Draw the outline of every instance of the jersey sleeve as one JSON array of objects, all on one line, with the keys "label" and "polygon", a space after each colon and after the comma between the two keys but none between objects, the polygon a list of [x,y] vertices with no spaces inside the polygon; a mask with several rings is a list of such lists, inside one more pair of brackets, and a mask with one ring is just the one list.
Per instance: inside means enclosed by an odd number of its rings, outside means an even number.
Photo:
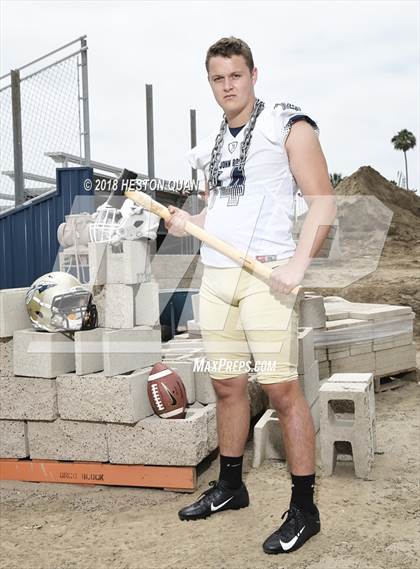
[{"label": "jersey sleeve", "polygon": [[208,174],[210,162],[211,154],[214,145],[217,132],[210,135],[194,147],[188,151],[185,155],[186,158],[192,168],[202,171],[206,180],[208,180]]},{"label": "jersey sleeve", "polygon": [[202,169],[202,163],[201,163],[199,154],[200,154],[198,146],[195,146],[187,152],[185,156],[191,167],[191,168],[196,169]]},{"label": "jersey sleeve", "polygon": [[274,141],[278,144],[283,147],[293,124],[301,120],[304,120],[310,124],[318,137],[320,131],[317,122],[307,114],[297,105],[289,103],[274,103],[272,108],[271,113],[273,119],[274,127],[273,131],[274,135]]}]

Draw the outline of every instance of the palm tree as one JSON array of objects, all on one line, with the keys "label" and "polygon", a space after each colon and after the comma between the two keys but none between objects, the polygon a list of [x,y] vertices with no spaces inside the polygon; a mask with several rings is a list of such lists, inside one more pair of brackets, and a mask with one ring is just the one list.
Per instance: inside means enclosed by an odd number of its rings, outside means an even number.
[{"label": "palm tree", "polygon": [[330,174],[330,179],[331,183],[334,188],[342,181],[342,176],[341,174],[333,173],[334,174]]},{"label": "palm tree", "polygon": [[394,145],[394,150],[403,150],[404,154],[406,173],[406,188],[408,191],[408,171],[406,154],[407,150],[413,148],[416,144],[416,139],[414,135],[409,130],[403,129],[390,140]]}]

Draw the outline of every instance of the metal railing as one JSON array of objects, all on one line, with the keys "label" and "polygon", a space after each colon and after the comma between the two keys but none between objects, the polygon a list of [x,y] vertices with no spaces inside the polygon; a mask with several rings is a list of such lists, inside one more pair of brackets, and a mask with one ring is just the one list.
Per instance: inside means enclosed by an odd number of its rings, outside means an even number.
[{"label": "metal railing", "polygon": [[[87,45],[86,36],[82,36],[0,77],[0,119],[1,127],[0,150],[0,209],[15,207],[33,197],[55,189],[55,173],[56,165],[48,155],[56,151],[65,152],[78,156],[81,165],[90,165],[90,142],[87,55]],[[64,56],[40,68],[35,69],[39,63],[59,53]],[[78,43],[81,47],[74,51],[68,49]]]}]

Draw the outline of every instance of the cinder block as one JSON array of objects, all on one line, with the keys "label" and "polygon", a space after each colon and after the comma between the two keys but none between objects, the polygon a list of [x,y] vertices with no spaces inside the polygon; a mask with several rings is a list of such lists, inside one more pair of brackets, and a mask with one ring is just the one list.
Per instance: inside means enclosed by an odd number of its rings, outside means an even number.
[{"label": "cinder block", "polygon": [[109,458],[106,431],[106,424],[95,422],[82,422],[63,420],[59,418],[52,422],[38,422],[28,421],[29,450],[31,459],[41,459],[107,462]]},{"label": "cinder block", "polygon": [[208,445],[207,454],[211,453],[214,450],[218,447],[217,418],[216,413],[216,404],[210,404],[204,407],[207,420],[207,443]]},{"label": "cinder block", "polygon": [[318,295],[316,296],[308,296],[305,294],[300,303],[299,308],[299,327],[320,328],[324,328],[326,324],[326,315],[323,297]]},{"label": "cinder block", "polygon": [[32,329],[19,330],[14,332],[13,349],[13,359],[14,375],[33,377],[55,378],[59,375],[75,371],[75,364],[74,343],[72,339],[58,332],[43,332]]},{"label": "cinder block", "polygon": [[0,420],[0,458],[25,458],[29,456],[28,434],[27,423],[24,421]]},{"label": "cinder block", "polygon": [[[337,451],[336,442],[346,441],[351,444],[356,477],[368,478],[374,459],[374,449],[373,444],[374,412],[370,404],[368,383],[332,383],[328,381],[320,387],[320,424],[321,458],[326,475],[332,475],[337,459]],[[334,413],[332,403],[340,400],[345,401],[350,400],[354,402],[354,413]]]},{"label": "cinder block", "polygon": [[328,360],[330,361],[342,358],[345,358],[350,356],[350,350],[349,348],[345,349],[344,347],[337,348],[333,347],[329,348],[328,346],[327,350]]},{"label": "cinder block", "polygon": [[350,317],[358,319],[367,320],[381,321],[406,315],[413,312],[411,307],[403,306],[387,305],[375,304],[353,303],[349,310],[350,310]]},{"label": "cinder block", "polygon": [[315,351],[314,358],[320,363],[326,361],[327,361],[327,348],[325,347],[315,347],[314,350]]},{"label": "cinder block", "polygon": [[111,463],[122,464],[176,465],[191,466],[197,465],[208,454],[208,421],[205,408],[199,409],[188,409],[186,419],[162,419],[155,415],[142,420],[132,426],[113,424],[107,424],[108,439]]},{"label": "cinder block", "polygon": [[200,297],[200,293],[191,296],[194,321],[198,323],[200,322],[200,315],[199,311]]},{"label": "cinder block", "polygon": [[416,346],[414,341],[411,344],[390,348],[386,350],[380,350],[373,352],[375,362],[374,367],[376,374],[396,373],[411,368],[416,367]]},{"label": "cinder block", "polygon": [[162,343],[162,357],[165,359],[177,359],[183,357],[190,359],[201,356],[204,357],[204,348],[191,348],[188,346],[178,347],[172,346],[170,347],[166,347],[167,343]]},{"label": "cinder block", "polygon": [[327,312],[327,320],[330,321],[345,319],[349,318],[350,316],[349,312],[347,311],[342,311],[336,310],[338,311],[331,312]]},{"label": "cinder block", "polygon": [[365,353],[368,353],[373,351],[373,342],[374,341],[371,340],[364,342],[358,342],[350,345],[350,355],[357,355]]},{"label": "cinder block", "polygon": [[98,372],[104,370],[103,357],[103,336],[104,328],[97,328],[92,330],[87,330],[75,332],[74,336],[75,358],[75,370],[77,375],[83,375]]},{"label": "cinder block", "polygon": [[335,373],[328,378],[328,382],[333,383],[363,383],[367,384],[370,409],[373,423],[372,433],[373,439],[373,447],[375,452],[377,450],[376,431],[376,407],[375,403],[374,380],[372,373]]},{"label": "cinder block", "polygon": [[191,278],[195,273],[198,266],[195,260],[195,256],[191,254],[178,254],[180,255],[162,254],[160,253],[155,255],[152,261],[152,271],[154,276],[159,282],[163,279],[172,277],[173,278],[177,278],[177,284],[187,273]]},{"label": "cinder block", "polygon": [[277,412],[273,409],[268,409],[254,427],[253,438],[253,445],[254,449],[253,460],[253,467],[258,468],[263,463],[265,459],[284,459],[285,455],[285,450],[280,428],[279,422],[277,418]]},{"label": "cinder block", "polygon": [[411,332],[407,332],[409,333],[405,333],[393,336],[393,341],[394,347],[397,347],[409,344],[411,344],[413,340],[413,333]]},{"label": "cinder block", "polygon": [[195,380],[193,370],[193,363],[191,360],[169,359],[165,359],[165,365],[166,365],[175,370],[176,370],[182,379],[186,389],[188,403],[192,405],[195,401]]},{"label": "cinder block", "polygon": [[97,242],[89,242],[88,245],[89,273],[89,283],[91,286],[96,285],[104,285],[107,283],[106,266],[106,253],[107,243]]},{"label": "cinder block", "polygon": [[179,355],[183,355],[188,351],[186,350],[192,351],[196,349],[202,349],[204,346],[202,339],[194,339],[186,338],[184,334],[179,334],[172,339],[165,343],[165,347],[168,349],[172,348],[176,348],[180,350],[183,349]]},{"label": "cinder block", "polygon": [[365,320],[361,320],[350,318],[346,319],[342,319],[331,321],[327,321],[325,326],[328,331],[332,330],[336,330],[355,326],[359,324],[366,324]]},{"label": "cinder block", "polygon": [[119,244],[115,245],[102,243],[89,243],[88,248],[90,275],[90,285],[118,284],[138,284],[150,280],[150,247],[147,241],[132,241],[124,240]]},{"label": "cinder block", "polygon": [[194,320],[188,320],[187,323],[187,329],[190,336],[191,337],[195,337],[200,338],[202,334],[201,333],[201,328],[199,323]]},{"label": "cinder block", "polygon": [[104,355],[104,374],[109,377],[120,374],[125,374],[129,372],[149,366],[153,366],[156,362],[161,361],[161,334],[159,329],[148,326],[139,326],[134,328],[108,331],[104,331],[103,337]]},{"label": "cinder block", "polygon": [[330,374],[345,372],[372,372],[375,368],[375,357],[374,352],[367,353],[351,356],[330,361]]},{"label": "cinder block", "polygon": [[311,413],[314,423],[315,434],[317,434],[320,430],[320,410],[319,397],[317,397],[310,407]]},{"label": "cinder block", "polygon": [[134,327],[135,318],[134,313],[134,291],[133,286],[124,284],[107,284],[102,287],[95,287],[94,294],[94,302],[97,308],[98,314],[98,323],[100,327],[115,329],[129,329]]},{"label": "cinder block", "polygon": [[320,361],[322,362],[318,362],[319,375],[319,379],[321,380],[330,376],[330,368],[329,361]]},{"label": "cinder block", "polygon": [[155,281],[148,282],[145,282],[136,287],[134,293],[135,323],[136,326],[142,325],[159,326],[160,324],[159,293],[159,284]]},{"label": "cinder block", "polygon": [[5,338],[0,338],[0,374],[4,376],[9,375],[13,375],[13,337],[7,337]]},{"label": "cinder block", "polygon": [[60,416],[63,420],[85,421],[133,424],[142,419],[153,414],[147,392],[147,381],[152,368],[148,367],[128,375],[119,375],[108,377],[101,373],[79,376],[74,374],[59,376],[57,380],[58,407]]},{"label": "cinder block", "polygon": [[206,368],[208,360],[203,357],[198,358],[193,358],[194,366],[193,370],[194,374],[195,386],[196,400],[203,404],[216,403],[216,395],[212,383],[211,377]]},{"label": "cinder block", "polygon": [[318,361],[314,360],[310,367],[307,367],[305,373],[298,375],[302,391],[306,400],[310,406],[318,397],[319,385],[320,383]]},{"label": "cinder block", "polygon": [[373,347],[374,351],[385,350],[394,347],[394,344],[392,336],[391,338],[383,338],[379,339],[375,338],[373,340]]},{"label": "cinder block", "polygon": [[40,378],[6,376],[8,377],[0,377],[0,419],[6,419],[18,421],[25,420],[35,420],[50,421],[55,420],[58,416],[56,384],[55,380]]},{"label": "cinder block", "polygon": [[107,283],[138,284],[150,280],[151,275],[150,258],[150,245],[148,240],[139,240],[135,241],[123,240],[121,245],[116,247],[112,246],[108,246],[106,250],[107,276]]},{"label": "cinder block", "polygon": [[25,297],[29,287],[24,288],[4,289],[0,290],[0,338],[11,337],[16,330],[28,328],[32,326],[27,312],[25,301]]},{"label": "cinder block", "polygon": [[[283,460],[287,459],[277,411],[273,409],[267,409],[263,416],[259,420],[254,427],[253,436],[254,453],[253,458],[253,467],[257,468],[263,463],[265,459],[274,459]],[[315,434],[320,430],[320,420],[319,397],[310,405],[310,409],[314,424]]]},{"label": "cinder block", "polygon": [[299,345],[298,352],[298,374],[303,374],[310,369],[315,360],[314,353],[313,329],[309,327],[300,327],[298,331],[298,341]]}]

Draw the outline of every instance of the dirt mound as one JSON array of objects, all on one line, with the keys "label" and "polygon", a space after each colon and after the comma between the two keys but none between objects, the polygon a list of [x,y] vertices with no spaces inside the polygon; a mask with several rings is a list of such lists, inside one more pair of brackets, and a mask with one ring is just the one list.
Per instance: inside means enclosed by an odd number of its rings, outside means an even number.
[{"label": "dirt mound", "polygon": [[390,182],[374,169],[369,166],[363,166],[351,175],[343,179],[335,189],[338,200],[338,212],[340,249],[344,258],[356,260],[354,254],[360,261],[365,256],[370,254],[380,245],[380,257],[377,267],[364,277],[345,287],[329,288],[310,288],[323,296],[337,295],[354,302],[383,303],[410,306],[418,314],[414,324],[414,335],[420,336],[420,253],[420,198],[416,193],[402,189]]},{"label": "dirt mound", "polygon": [[[364,205],[356,198],[368,196],[378,200],[393,212],[392,220],[387,233],[387,240],[391,237],[403,242],[420,241],[420,198],[415,192],[403,189],[390,182],[374,169],[369,166],[363,166],[351,175],[343,179],[335,189],[336,196],[340,196],[338,217],[340,224],[343,228],[347,226],[347,220],[352,220],[353,216],[357,215],[359,228],[361,220],[360,215],[369,225],[369,219],[375,219],[375,227],[380,221],[379,217],[374,215],[375,206],[380,208],[380,204],[374,199],[362,201]],[[382,220],[386,225],[386,216]]]}]

